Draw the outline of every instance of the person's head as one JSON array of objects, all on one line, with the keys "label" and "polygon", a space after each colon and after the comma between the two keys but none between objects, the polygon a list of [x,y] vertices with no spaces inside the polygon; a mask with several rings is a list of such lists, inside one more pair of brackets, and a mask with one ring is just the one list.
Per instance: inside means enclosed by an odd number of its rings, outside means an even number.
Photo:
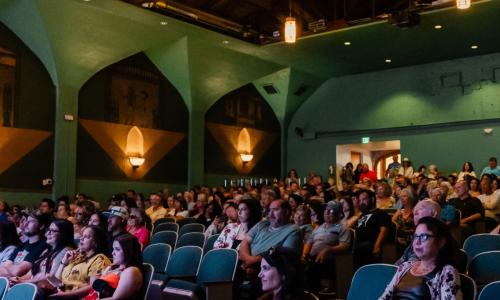
[{"label": "person's head", "polygon": [[479,189],[480,184],[478,179],[474,177],[471,176],[468,182],[469,186],[469,190],[472,191],[478,191]]},{"label": "person's head", "polygon": [[107,226],[107,221],[105,217],[101,213],[95,212],[97,213],[93,213],[90,218],[88,224],[90,226],[97,226],[103,228],[101,229],[105,229]]},{"label": "person's head", "polygon": [[136,203],[135,198],[125,198],[121,200],[120,205],[122,207],[128,210],[131,208],[136,207],[137,207]]},{"label": "person's head", "polygon": [[83,200],[78,202],[76,207],[74,215],[75,213],[76,222],[81,225],[84,226],[88,224],[88,221],[90,217],[95,211],[95,207],[93,203],[91,201],[87,200]]},{"label": "person's head", "polygon": [[491,176],[493,177],[492,180],[492,190],[495,191],[499,189],[499,178],[495,176]]},{"label": "person's head", "polygon": [[46,228],[46,225],[40,216],[33,214],[29,214],[27,217],[26,221],[23,228],[23,234],[28,237],[39,236],[43,234]]},{"label": "person's head", "polygon": [[297,284],[296,280],[298,271],[297,266],[299,262],[297,255],[287,248],[279,247],[275,248],[272,248],[266,252],[261,254],[262,258],[261,263],[261,270],[259,274],[261,280],[263,292],[271,292],[275,295],[280,295],[285,296],[291,294],[293,289],[297,288]]},{"label": "person's head", "polygon": [[491,177],[487,174],[486,174],[482,176],[481,179],[480,185],[482,193],[488,195],[492,193],[492,182]]},{"label": "person's head", "polygon": [[354,205],[351,197],[346,195],[340,199],[340,203],[342,204],[343,212],[345,218],[349,218],[353,216],[354,214]]},{"label": "person's head", "polygon": [[304,203],[304,201],[302,197],[300,195],[296,194],[291,194],[289,197],[288,201],[293,210],[294,210],[300,205]]},{"label": "person's head", "polygon": [[270,205],[273,200],[277,199],[277,195],[275,191],[274,190],[270,188],[265,188],[261,193],[261,200],[260,198],[261,205],[262,207],[267,209]]},{"label": "person's head", "polygon": [[492,167],[492,169],[497,167],[497,158],[495,157],[490,157],[489,162],[488,164],[491,169]]},{"label": "person's head", "polygon": [[75,248],[74,239],[74,226],[70,221],[66,220],[56,219],[50,225],[46,231],[46,242],[51,246],[53,250],[60,249],[66,247]]},{"label": "person's head", "polygon": [[463,164],[462,171],[467,172],[472,172],[474,169],[471,162],[466,162]]},{"label": "person's head", "polygon": [[358,192],[358,196],[359,206],[362,213],[365,214],[372,210],[373,207],[374,209],[375,203],[375,198],[373,192],[372,192],[368,190],[362,190]]},{"label": "person's head", "polygon": [[456,184],[457,180],[457,176],[456,176],[452,174],[451,173],[448,177],[448,181],[453,187]]},{"label": "person's head", "polygon": [[151,206],[155,208],[161,206],[162,198],[160,194],[156,193],[151,193],[149,197]]},{"label": "person's head", "polygon": [[411,189],[412,188],[405,188],[401,190],[400,197],[401,203],[404,207],[405,206],[413,207],[413,206],[415,202],[415,196]]},{"label": "person's head", "polygon": [[288,173],[288,177],[293,178],[298,178],[298,174],[296,170],[295,169],[291,169]]},{"label": "person's head", "polygon": [[409,158],[405,157],[405,159],[404,157],[402,161],[402,165],[403,167],[407,167],[411,166],[411,160],[410,162]]},{"label": "person's head", "polygon": [[376,194],[377,198],[387,198],[391,196],[392,194],[392,189],[390,185],[386,182],[381,182],[377,184]]},{"label": "person's head", "polygon": [[458,197],[460,198],[464,198],[468,196],[468,186],[467,184],[463,179],[455,184],[455,191]]},{"label": "person's head", "polygon": [[238,218],[241,223],[247,223],[247,228],[249,229],[255,225],[255,224],[261,220],[261,209],[259,201],[249,197],[245,197],[240,200],[238,207]]},{"label": "person's head", "polygon": [[136,194],[136,191],[132,189],[128,189],[127,192],[127,198],[135,198]]},{"label": "person's head", "polygon": [[393,155],[392,158],[393,162],[397,163],[399,159],[398,156],[399,155]]},{"label": "person's head", "polygon": [[342,204],[338,201],[334,200],[327,202],[324,212],[324,217],[325,223],[330,224],[334,224],[338,222],[344,217]]},{"label": "person's head", "polygon": [[311,224],[311,212],[307,206],[303,205],[299,205],[296,209],[294,215],[294,223],[299,226],[301,226],[307,224]]},{"label": "person's head", "polygon": [[362,172],[368,172],[369,170],[369,165],[367,163],[363,163],[362,166]]},{"label": "person's head", "polygon": [[177,212],[183,211],[188,209],[188,205],[186,201],[183,197],[176,197],[174,201],[174,207]]},{"label": "person's head", "polygon": [[433,189],[432,189],[430,193],[430,196],[431,200],[436,201],[434,202],[440,203],[442,200],[443,192],[441,188],[437,187]]},{"label": "person's head", "polygon": [[430,166],[429,164],[429,172],[433,174],[437,174],[438,172],[437,166],[435,164],[431,164]]},{"label": "person's head", "polygon": [[3,251],[6,247],[11,246],[18,246],[21,244],[16,228],[15,224],[11,222],[3,223],[0,222],[0,251]]},{"label": "person's head", "polygon": [[346,163],[345,167],[346,169],[350,169],[352,171],[354,168],[353,164],[351,163],[353,162],[350,162]]},{"label": "person's head", "polygon": [[120,206],[114,206],[116,207],[112,207],[108,215],[108,223],[107,230],[110,232],[116,232],[122,230],[125,226],[127,222],[128,216],[128,211],[124,208]]},{"label": "person's head", "polygon": [[55,206],[55,202],[51,199],[45,198],[41,200],[40,203],[39,207],[40,213],[45,214],[50,214],[54,212]]},{"label": "person's head", "polygon": [[448,264],[455,264],[455,258],[453,242],[449,227],[443,222],[436,218],[430,217],[425,217],[420,219],[415,231],[413,242],[413,249],[417,257],[421,260],[434,260],[437,268],[439,269]]},{"label": "person's head", "polygon": [[88,226],[83,229],[80,239],[78,247],[82,252],[87,253],[93,251],[96,253],[106,253],[107,247],[107,240],[105,231],[100,228],[96,226]]},{"label": "person's head", "polygon": [[223,206],[223,214],[225,214],[227,216],[228,222],[237,222],[238,220],[238,204],[230,200],[231,201],[226,201]]},{"label": "person's head", "polygon": [[428,199],[426,199],[418,202],[413,209],[413,214],[414,224],[418,224],[421,218],[426,217],[428,217],[439,218],[441,214],[441,208],[438,202]]},{"label": "person's head", "polygon": [[287,224],[290,219],[292,211],[291,207],[290,207],[289,203],[283,200],[278,199],[273,201],[272,201],[269,207],[269,214],[268,218],[272,227],[277,228],[286,224]]},{"label": "person's head", "polygon": [[113,262],[114,265],[123,265],[126,267],[134,266],[140,269],[142,268],[143,259],[142,255],[141,246],[136,237],[127,233],[116,238],[113,243],[113,248],[112,252]]},{"label": "person's head", "polygon": [[56,214],[56,218],[61,219],[65,219],[69,217],[70,215],[70,209],[69,205],[62,203],[60,203],[57,207]]},{"label": "person's head", "polygon": [[216,201],[212,201],[206,205],[205,212],[205,216],[207,216],[211,219],[213,219],[217,216],[218,216],[222,214],[222,207]]},{"label": "person's head", "polygon": [[137,208],[132,208],[130,211],[129,218],[128,216],[127,224],[131,227],[135,228],[145,226],[150,220],[143,209]]}]

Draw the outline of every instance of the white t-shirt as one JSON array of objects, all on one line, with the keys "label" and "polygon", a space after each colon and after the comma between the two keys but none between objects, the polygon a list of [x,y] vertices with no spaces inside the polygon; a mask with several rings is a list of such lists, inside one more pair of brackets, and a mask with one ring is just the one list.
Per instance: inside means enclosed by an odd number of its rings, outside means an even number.
[{"label": "white t-shirt", "polygon": [[11,246],[7,246],[4,250],[0,252],[0,264],[1,264],[6,261],[10,259],[9,258],[13,252],[16,248],[16,246],[12,245]]},{"label": "white t-shirt", "polygon": [[484,208],[485,208],[485,216],[496,220],[499,221],[499,217],[495,215],[500,213],[500,193],[493,192],[493,193],[489,195],[483,194],[479,195],[478,197],[482,203]]}]

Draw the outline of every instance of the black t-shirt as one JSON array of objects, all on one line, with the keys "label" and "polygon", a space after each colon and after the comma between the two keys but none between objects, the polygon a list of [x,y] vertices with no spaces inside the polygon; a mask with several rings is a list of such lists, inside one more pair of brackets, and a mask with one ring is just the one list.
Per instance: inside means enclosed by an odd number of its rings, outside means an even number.
[{"label": "black t-shirt", "polygon": [[389,231],[391,228],[391,221],[390,217],[387,213],[379,209],[375,209],[364,215],[362,215],[358,222],[356,229],[356,242],[375,242],[378,236],[381,227],[386,227]]},{"label": "black t-shirt", "polygon": [[466,218],[477,213],[480,213],[483,218],[484,216],[484,208],[480,200],[474,197],[469,196],[463,200],[459,198],[456,198],[450,199],[450,203],[457,209],[461,211],[462,215],[462,218]]},{"label": "black t-shirt", "polygon": [[36,242],[31,244],[29,242],[25,242],[14,251],[10,257],[9,260],[13,261],[16,265],[17,264],[24,261],[30,262],[32,265],[48,247],[48,245],[44,240],[40,240]]}]

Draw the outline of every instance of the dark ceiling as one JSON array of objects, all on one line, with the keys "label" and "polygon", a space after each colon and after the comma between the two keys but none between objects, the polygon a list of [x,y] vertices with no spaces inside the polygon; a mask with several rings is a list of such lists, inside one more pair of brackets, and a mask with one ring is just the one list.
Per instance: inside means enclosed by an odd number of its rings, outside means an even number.
[{"label": "dark ceiling", "polygon": [[282,32],[285,18],[291,15],[297,19],[298,36],[305,36],[338,29],[383,19],[387,19],[402,26],[410,26],[418,23],[418,12],[455,5],[455,1],[449,0],[294,0],[188,0],[182,1],[164,0],[160,1],[142,0],[123,0],[123,1],[172,17],[185,21],[256,44],[265,44],[282,41]]}]

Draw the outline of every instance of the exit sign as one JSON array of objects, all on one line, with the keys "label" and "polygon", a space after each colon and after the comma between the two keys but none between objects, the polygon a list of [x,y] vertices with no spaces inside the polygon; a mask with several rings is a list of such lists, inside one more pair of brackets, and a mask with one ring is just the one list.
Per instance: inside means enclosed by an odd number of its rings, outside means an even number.
[{"label": "exit sign", "polygon": [[362,137],[361,142],[364,144],[368,144],[370,141],[370,137]]}]

